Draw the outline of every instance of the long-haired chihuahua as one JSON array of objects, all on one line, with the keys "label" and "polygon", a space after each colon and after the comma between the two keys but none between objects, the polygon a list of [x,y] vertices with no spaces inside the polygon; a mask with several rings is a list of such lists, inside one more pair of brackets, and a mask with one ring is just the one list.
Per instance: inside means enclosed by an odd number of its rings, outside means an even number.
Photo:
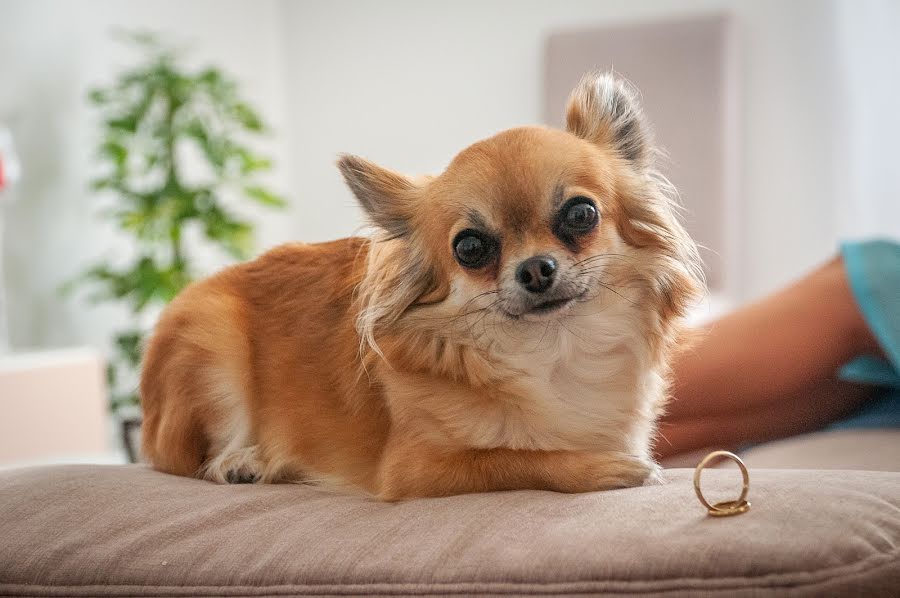
[{"label": "long-haired chihuahua", "polygon": [[587,75],[570,96],[566,131],[535,127],[509,129],[464,149],[438,177],[410,178],[353,155],[340,157],[338,167],[373,225],[374,234],[318,244],[288,244],[187,287],[166,309],[146,350],[141,385],[144,455],[159,471],[223,482],[317,481],[355,488],[385,500],[511,489],[582,492],[640,485],[657,470],[651,454],[655,425],[668,393],[668,360],[678,341],[681,318],[703,289],[696,246],[678,220],[674,191],[654,167],[656,152],[634,90],[610,74]]}]

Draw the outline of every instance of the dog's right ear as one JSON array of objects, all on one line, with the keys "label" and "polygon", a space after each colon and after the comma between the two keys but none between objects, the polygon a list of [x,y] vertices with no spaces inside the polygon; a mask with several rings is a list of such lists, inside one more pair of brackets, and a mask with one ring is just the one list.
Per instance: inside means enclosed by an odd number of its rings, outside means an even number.
[{"label": "dog's right ear", "polygon": [[567,109],[567,130],[574,135],[596,144],[612,147],[624,158],[639,168],[648,167],[651,154],[651,134],[640,104],[637,91],[629,84],[611,73],[598,71],[586,74],[570,96]]},{"label": "dog's right ear", "polygon": [[347,184],[371,220],[373,224],[385,230],[392,238],[406,236],[410,231],[410,220],[413,216],[416,191],[420,188],[410,179],[400,174],[381,167],[360,157],[345,154],[340,156],[337,164]]}]

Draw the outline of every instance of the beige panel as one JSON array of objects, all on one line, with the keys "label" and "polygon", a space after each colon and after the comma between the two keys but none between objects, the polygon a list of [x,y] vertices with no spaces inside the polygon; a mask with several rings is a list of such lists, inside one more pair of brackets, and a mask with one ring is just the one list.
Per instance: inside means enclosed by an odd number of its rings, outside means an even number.
[{"label": "beige panel", "polygon": [[711,289],[720,291],[727,287],[726,279],[735,269],[736,226],[726,220],[736,211],[732,207],[736,201],[736,67],[732,29],[726,16],[714,15],[684,20],[592,28],[556,33],[549,37],[546,50],[545,119],[552,126],[563,126],[565,102],[571,90],[585,72],[595,69],[613,69],[638,87],[658,142],[670,156],[662,170],[678,188],[687,211],[685,217],[690,231],[706,249],[702,250]]}]

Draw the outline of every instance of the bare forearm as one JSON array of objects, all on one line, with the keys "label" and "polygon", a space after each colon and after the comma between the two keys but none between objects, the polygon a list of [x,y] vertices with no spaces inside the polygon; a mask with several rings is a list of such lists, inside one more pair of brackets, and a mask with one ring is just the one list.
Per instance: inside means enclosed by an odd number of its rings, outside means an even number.
[{"label": "bare forearm", "polygon": [[783,290],[725,317],[708,327],[693,348],[678,356],[674,365],[674,396],[667,419],[671,421],[740,413],[779,404],[788,396],[801,395],[811,387],[834,376],[839,367],[861,353],[877,353],[878,347],[859,312],[846,279],[842,260],[835,259]]},{"label": "bare forearm", "polygon": [[804,389],[794,396],[785,396],[778,402],[765,407],[729,413],[662,422],[656,447],[657,458],[662,458],[683,452],[708,448],[736,449],[745,444],[769,441],[789,436],[813,431],[850,414],[872,395],[874,388],[831,379]]},{"label": "bare forearm", "polygon": [[742,444],[766,441],[817,429],[850,413],[872,394],[871,388],[838,381],[834,377],[841,366],[861,354],[879,354],[880,349],[858,309],[847,280],[842,259],[836,258],[785,289],[723,318],[708,327],[691,349],[680,354],[674,362],[674,398],[661,424],[657,452],[661,456],[708,447],[736,447]]}]

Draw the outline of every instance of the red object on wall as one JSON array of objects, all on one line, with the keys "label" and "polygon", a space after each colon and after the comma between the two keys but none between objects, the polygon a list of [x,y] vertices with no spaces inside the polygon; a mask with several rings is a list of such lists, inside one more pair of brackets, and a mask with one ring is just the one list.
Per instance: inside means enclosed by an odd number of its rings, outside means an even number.
[{"label": "red object on wall", "polygon": [[0,190],[2,190],[5,186],[6,180],[5,182],[4,169],[4,162],[2,156],[0,156]]}]

